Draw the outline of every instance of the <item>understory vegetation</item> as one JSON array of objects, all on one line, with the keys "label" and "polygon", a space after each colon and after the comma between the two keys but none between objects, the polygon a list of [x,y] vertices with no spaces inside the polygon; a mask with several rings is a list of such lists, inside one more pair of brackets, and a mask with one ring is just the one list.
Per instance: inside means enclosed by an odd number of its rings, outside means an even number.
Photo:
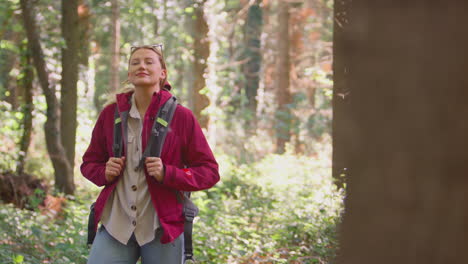
[{"label": "understory vegetation", "polygon": [[[329,152],[325,149],[313,158],[288,154],[279,155],[271,154],[259,161],[249,164],[239,164],[227,155],[218,155],[223,180],[210,190],[193,193],[192,198],[200,209],[200,216],[196,218],[194,226],[194,243],[195,255],[199,263],[331,263],[337,248],[336,227],[339,222],[342,206],[342,192],[331,182]],[[19,210],[10,204],[0,204],[0,263],[10,264],[29,263],[79,264],[85,263],[89,250],[86,245],[88,208],[97,195],[97,188],[88,188],[88,183],[84,182],[77,192],[77,196],[67,196],[63,212],[54,220],[36,210]]]}]

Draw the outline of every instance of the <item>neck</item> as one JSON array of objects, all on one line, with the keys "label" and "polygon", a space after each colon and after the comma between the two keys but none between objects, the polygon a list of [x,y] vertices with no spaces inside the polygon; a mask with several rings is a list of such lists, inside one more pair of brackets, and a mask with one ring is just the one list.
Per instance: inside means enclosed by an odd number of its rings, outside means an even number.
[{"label": "neck", "polygon": [[160,90],[159,86],[154,86],[156,87],[137,87],[136,86],[134,96],[135,94],[135,100],[136,106],[141,116],[144,116],[151,102],[152,98],[154,92],[159,92]]}]

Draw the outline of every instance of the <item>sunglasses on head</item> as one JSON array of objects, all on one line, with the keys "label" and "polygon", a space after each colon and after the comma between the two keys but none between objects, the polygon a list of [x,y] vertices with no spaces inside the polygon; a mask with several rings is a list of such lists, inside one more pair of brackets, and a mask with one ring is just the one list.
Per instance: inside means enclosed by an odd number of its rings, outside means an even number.
[{"label": "sunglasses on head", "polygon": [[162,55],[163,49],[163,44],[155,44],[151,45],[145,45],[135,46],[131,46],[131,54],[137,50],[137,49],[144,48],[151,49],[157,52],[159,51]]}]

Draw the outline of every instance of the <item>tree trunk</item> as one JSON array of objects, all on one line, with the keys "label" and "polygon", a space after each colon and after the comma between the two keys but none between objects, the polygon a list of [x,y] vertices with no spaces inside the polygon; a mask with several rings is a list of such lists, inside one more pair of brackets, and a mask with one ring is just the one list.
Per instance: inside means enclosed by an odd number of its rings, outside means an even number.
[{"label": "tree trunk", "polygon": [[22,63],[21,67],[23,71],[23,77],[21,80],[21,85],[24,91],[24,100],[22,109],[23,115],[23,122],[22,129],[23,127],[23,132],[20,143],[20,151],[16,171],[18,175],[22,175],[24,171],[25,159],[27,155],[31,140],[33,115],[34,106],[33,101],[33,83],[34,75],[32,63],[32,58],[30,53],[28,49],[22,45]]},{"label": "tree trunk", "polygon": [[111,61],[110,78],[109,91],[117,91],[120,85],[119,76],[120,47],[120,31],[119,10],[120,6],[119,4],[119,0],[111,0],[112,8],[112,14],[111,21],[112,25],[111,26],[112,30],[111,53]]},{"label": "tree trunk", "polygon": [[[346,85],[352,93],[348,117],[353,126],[338,125],[339,133],[348,133],[351,141],[346,143],[346,160],[349,165],[345,211],[340,238],[340,251],[337,263],[356,264],[411,264],[451,264],[468,263],[468,256],[465,251],[468,246],[468,214],[467,193],[468,179],[466,175],[468,168],[468,124],[465,120],[468,113],[468,76],[465,71],[468,67],[468,1],[408,1],[404,0],[386,1],[365,0],[352,2],[346,11],[350,22],[335,32],[337,36],[335,45],[344,49],[334,57],[339,61],[334,68],[342,72],[342,64],[346,72]],[[343,72],[334,77],[343,78]]]},{"label": "tree trunk", "polygon": [[276,129],[277,135],[276,152],[280,154],[285,152],[285,144],[290,141],[291,121],[291,112],[289,106],[291,103],[290,80],[290,67],[291,69],[289,50],[289,4],[286,0],[282,0],[279,4],[279,22],[278,49],[279,47],[278,61],[276,75],[277,82],[276,93],[276,98],[278,106],[277,110]]},{"label": "tree trunk", "polygon": [[31,0],[20,0],[23,20],[28,40],[28,48],[32,55],[40,84],[45,96],[47,105],[47,111],[46,113],[47,119],[44,126],[47,149],[53,165],[55,173],[55,185],[58,190],[71,195],[74,191],[73,175],[72,168],[68,160],[64,149],[61,143],[61,138],[59,118],[59,105],[55,93],[55,87],[50,84],[43,53],[39,40],[39,35],[37,29],[35,18],[33,13]]},{"label": "tree trunk", "polygon": [[[19,105],[18,94],[18,88],[19,88],[16,84],[16,78],[12,78],[10,75],[11,70],[18,67],[19,62],[18,57],[16,53],[7,49],[5,49],[0,51],[0,59],[2,62],[0,66],[0,89],[3,88],[8,92],[7,96],[5,97],[5,101],[11,104],[13,109],[17,110]],[[18,46],[22,38],[18,32],[14,32],[11,27],[7,27],[3,30],[4,35],[2,36],[4,40],[11,41],[14,45]],[[7,17],[6,19],[10,19],[16,22],[16,15],[11,17]],[[3,97],[3,92],[0,96]]]},{"label": "tree trunk", "polygon": [[349,55],[349,48],[345,44],[345,29],[348,25],[347,9],[348,9],[348,1],[337,1],[334,7],[334,16],[335,20],[334,29],[333,52],[334,56],[333,63],[334,82],[332,103],[333,107],[332,133],[333,143],[333,152],[332,157],[333,161],[332,168],[332,174],[337,187],[342,188],[345,186],[347,171],[349,167],[348,154],[349,149],[347,146],[352,140],[349,136],[348,130],[351,126],[349,114],[350,88],[346,81],[348,73],[347,64]]},{"label": "tree trunk", "polygon": [[90,19],[90,14],[89,5],[86,0],[79,0],[78,2],[79,36],[79,42],[80,40],[79,49],[79,63],[87,67],[88,66],[89,52],[90,26],[91,28]]},{"label": "tree trunk", "polygon": [[[77,85],[79,69],[78,67],[79,61],[79,41],[78,0],[62,0],[62,36],[64,37],[66,46],[62,50],[62,68],[61,91],[61,118],[60,123],[61,141],[67,156],[68,161],[72,169],[72,175],[61,175],[61,179],[57,183],[60,189],[67,189],[66,185],[73,184],[73,173],[75,153],[76,132],[77,124]],[[69,179],[64,177],[70,177]]]},{"label": "tree trunk", "polygon": [[[301,56],[305,53],[303,40],[305,27],[310,14],[302,3],[291,9],[289,24],[290,38],[289,36],[290,44],[290,59],[291,63],[290,74],[290,90],[295,94],[309,93],[314,91],[315,89],[312,85],[309,76],[308,79],[305,83],[301,75],[303,69],[301,66]],[[292,138],[291,142],[294,146],[294,154],[302,154],[304,150],[304,142],[302,142],[300,134],[301,119],[299,117],[300,113],[291,113],[291,132]],[[294,107],[300,107],[296,102],[292,102]],[[314,109],[315,104],[311,102],[309,106]]]},{"label": "tree trunk", "polygon": [[208,128],[209,116],[201,114],[202,110],[206,108],[209,104],[209,98],[200,92],[206,87],[205,77],[204,76],[207,69],[207,63],[210,52],[210,44],[208,38],[208,25],[204,15],[204,5],[206,1],[203,1],[196,6],[194,12],[194,28],[193,32],[194,44],[193,43],[194,51],[194,62],[193,66],[194,80],[192,92],[192,97],[194,101],[194,107],[193,111],[202,128]]},{"label": "tree trunk", "polygon": [[244,58],[248,59],[247,63],[243,65],[242,69],[245,77],[245,94],[247,101],[248,116],[246,130],[254,133],[256,125],[257,96],[260,82],[261,54],[261,39],[263,19],[262,18],[262,10],[257,0],[256,3],[250,6],[248,12],[246,21],[244,27],[244,45],[245,49]]}]

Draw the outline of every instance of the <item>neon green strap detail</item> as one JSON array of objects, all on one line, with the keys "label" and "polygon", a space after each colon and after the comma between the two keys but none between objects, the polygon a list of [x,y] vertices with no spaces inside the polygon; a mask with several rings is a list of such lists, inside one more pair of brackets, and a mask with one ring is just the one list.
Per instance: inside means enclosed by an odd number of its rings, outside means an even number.
[{"label": "neon green strap detail", "polygon": [[157,118],[157,122],[164,126],[165,127],[167,127],[168,124],[167,121],[166,121],[163,119],[159,117]]},{"label": "neon green strap detail", "polygon": [[121,118],[119,117],[115,119],[115,124],[119,123],[120,121],[121,123]]}]

